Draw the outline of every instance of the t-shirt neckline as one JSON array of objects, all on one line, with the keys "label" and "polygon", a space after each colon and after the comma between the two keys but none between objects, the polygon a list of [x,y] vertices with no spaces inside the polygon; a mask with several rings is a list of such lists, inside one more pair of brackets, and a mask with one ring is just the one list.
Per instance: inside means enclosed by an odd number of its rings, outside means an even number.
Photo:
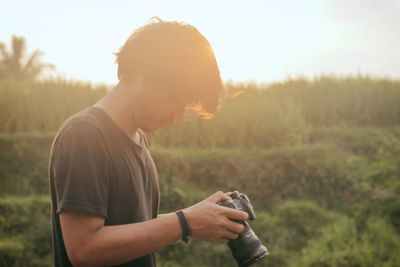
[{"label": "t-shirt neckline", "polygon": [[138,130],[137,130],[140,137],[139,142],[141,143],[137,143],[124,132],[114,121],[107,113],[105,110],[100,107],[94,106],[94,105],[90,107],[90,108],[97,113],[99,113],[114,126],[119,133],[121,135],[130,143],[131,143],[141,148],[144,148],[144,142],[143,137],[139,131],[141,131],[141,129],[139,127]]}]

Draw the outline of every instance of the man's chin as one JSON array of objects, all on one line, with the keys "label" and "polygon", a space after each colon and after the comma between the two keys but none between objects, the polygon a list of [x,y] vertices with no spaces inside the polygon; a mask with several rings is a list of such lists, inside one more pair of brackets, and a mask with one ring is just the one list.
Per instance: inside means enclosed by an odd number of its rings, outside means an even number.
[{"label": "man's chin", "polygon": [[147,125],[145,126],[144,126],[141,128],[144,132],[149,133],[155,133],[159,128],[160,127],[151,126]]},{"label": "man's chin", "polygon": [[168,126],[173,123],[170,121],[162,121],[162,122],[155,124],[151,125],[143,125],[143,127],[141,129],[147,133],[154,133],[159,129],[164,128]]}]

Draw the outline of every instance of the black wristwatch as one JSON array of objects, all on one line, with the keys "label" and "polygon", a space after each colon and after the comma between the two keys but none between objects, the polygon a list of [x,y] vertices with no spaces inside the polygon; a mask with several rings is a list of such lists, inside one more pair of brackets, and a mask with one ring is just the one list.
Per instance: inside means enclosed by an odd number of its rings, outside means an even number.
[{"label": "black wristwatch", "polygon": [[191,237],[191,230],[187,220],[184,214],[181,210],[175,212],[177,215],[179,219],[180,224],[182,229],[182,241],[186,243],[188,243]]}]

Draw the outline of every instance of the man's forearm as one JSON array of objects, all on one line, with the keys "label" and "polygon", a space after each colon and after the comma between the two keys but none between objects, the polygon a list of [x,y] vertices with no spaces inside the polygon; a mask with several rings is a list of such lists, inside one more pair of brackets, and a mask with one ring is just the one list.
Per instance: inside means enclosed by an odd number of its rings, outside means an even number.
[{"label": "man's forearm", "polygon": [[181,227],[177,215],[173,213],[170,213],[149,221],[131,224],[111,226],[104,226],[100,228],[93,235],[85,244],[81,252],[81,257],[83,265],[98,266],[106,266],[120,264],[127,261],[139,258],[146,255],[157,251],[168,245],[172,244],[181,239]]}]

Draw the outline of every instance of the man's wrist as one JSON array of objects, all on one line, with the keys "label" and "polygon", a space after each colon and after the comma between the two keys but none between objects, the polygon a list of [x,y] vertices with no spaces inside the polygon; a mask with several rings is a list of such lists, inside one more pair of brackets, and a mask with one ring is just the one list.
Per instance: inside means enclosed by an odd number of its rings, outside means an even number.
[{"label": "man's wrist", "polygon": [[188,243],[191,237],[191,228],[188,220],[187,219],[187,218],[182,210],[179,210],[175,212],[178,217],[180,225],[181,225],[182,233],[182,241],[185,241],[183,242]]}]

